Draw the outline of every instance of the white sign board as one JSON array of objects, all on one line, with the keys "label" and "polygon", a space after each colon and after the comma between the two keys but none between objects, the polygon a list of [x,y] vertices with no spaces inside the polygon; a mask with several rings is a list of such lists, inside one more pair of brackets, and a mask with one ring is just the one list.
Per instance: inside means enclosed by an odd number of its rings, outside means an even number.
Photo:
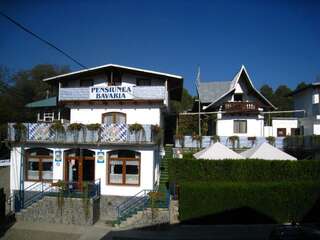
[{"label": "white sign board", "polygon": [[10,159],[2,159],[4,160],[0,160],[0,167],[9,166],[10,166]]},{"label": "white sign board", "polygon": [[128,99],[132,99],[134,98],[133,94],[133,90],[131,86],[107,86],[105,87],[90,87],[90,99],[97,100],[109,100]]}]

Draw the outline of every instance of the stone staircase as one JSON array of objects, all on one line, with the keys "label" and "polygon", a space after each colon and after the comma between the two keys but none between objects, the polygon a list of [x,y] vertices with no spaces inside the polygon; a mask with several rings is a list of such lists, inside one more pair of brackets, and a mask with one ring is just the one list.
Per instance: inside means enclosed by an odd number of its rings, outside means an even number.
[{"label": "stone staircase", "polygon": [[120,223],[115,225],[116,228],[126,229],[135,228],[145,227],[167,223],[170,221],[169,216],[169,209],[167,208],[157,208],[153,209],[149,208],[145,208],[147,209],[140,210],[131,216],[126,218],[125,220],[120,222]]},{"label": "stone staircase", "polygon": [[[169,203],[168,204],[169,199],[164,200],[166,201],[162,201],[156,205],[158,207],[151,208],[150,206],[151,204],[149,199],[147,204],[138,208],[132,208],[129,214],[123,217],[116,222],[115,227],[120,228],[126,228],[124,229],[143,227],[149,226],[166,223],[170,222],[170,216],[168,207]],[[158,191],[163,193],[164,198],[167,198],[168,191],[167,188],[167,184],[169,180],[168,161],[172,156],[173,153],[171,145],[165,147],[165,156],[161,159],[160,166],[160,181]]]},{"label": "stone staircase", "polygon": [[169,176],[168,161],[173,155],[172,145],[166,145],[165,148],[165,156],[161,159],[160,166],[160,178],[159,191],[163,192],[163,191],[167,189],[167,186],[166,186],[169,180]]}]

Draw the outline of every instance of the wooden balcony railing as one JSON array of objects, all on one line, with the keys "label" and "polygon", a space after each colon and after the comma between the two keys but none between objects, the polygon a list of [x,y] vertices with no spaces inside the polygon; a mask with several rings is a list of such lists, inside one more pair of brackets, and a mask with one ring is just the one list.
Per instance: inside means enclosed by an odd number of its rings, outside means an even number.
[{"label": "wooden balcony railing", "polygon": [[226,102],[224,105],[224,111],[232,113],[250,112],[257,112],[259,111],[258,107],[259,108],[258,104],[253,102]]}]

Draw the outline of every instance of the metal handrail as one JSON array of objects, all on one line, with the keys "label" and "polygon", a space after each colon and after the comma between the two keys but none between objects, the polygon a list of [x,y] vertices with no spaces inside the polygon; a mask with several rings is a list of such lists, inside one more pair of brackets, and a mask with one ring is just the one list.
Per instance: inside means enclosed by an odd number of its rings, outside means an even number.
[{"label": "metal handrail", "polygon": [[132,205],[125,207],[127,208],[122,209],[118,209],[118,219],[120,219],[125,216],[129,213],[134,209],[136,209],[140,207],[142,207],[144,208],[149,199],[147,196],[145,196],[138,199],[138,200],[132,203]]},{"label": "metal handrail", "polygon": [[139,196],[140,194],[145,192],[147,190],[146,189],[142,190],[133,196],[121,203],[116,207],[119,208],[123,205],[127,204],[129,202],[133,199]]},{"label": "metal handrail", "polygon": [[130,208],[138,203],[142,200],[146,198],[147,198],[147,194],[142,195],[144,196],[138,197],[137,197],[130,202],[130,206],[129,204],[124,205],[124,207],[123,208],[119,208],[119,211],[122,212]]},{"label": "metal handrail", "polygon": [[[145,208],[150,198],[149,193],[152,192],[156,192],[159,190],[150,190],[144,189],[139,192],[135,195],[117,206],[117,210],[118,220],[120,220],[134,209],[135,210],[140,207],[141,207]],[[166,193],[164,201],[162,200],[159,201],[159,206],[157,207],[161,207],[161,203],[164,203],[164,207],[168,207],[170,200],[170,195],[168,191],[166,191]]]},{"label": "metal handrail", "polygon": [[[56,185],[51,183],[40,181],[42,182],[38,182],[34,183],[23,190],[24,197],[23,201],[19,203],[19,209],[16,210],[18,211],[21,209],[27,208],[35,202],[41,199],[49,192],[54,192]],[[88,191],[88,197],[99,197],[101,193],[101,179],[97,179],[89,182],[94,185],[94,191]],[[9,197],[7,201],[10,206],[10,209],[12,209],[12,203],[13,203],[16,196],[17,195],[13,195]],[[25,193],[33,190],[36,188],[39,190],[34,191],[35,193],[29,196],[26,196]],[[74,183],[79,184],[79,182],[64,182],[67,184],[71,184],[69,183],[76,184]],[[58,181],[60,180],[54,179],[52,180],[54,181]]]},{"label": "metal handrail", "polygon": [[35,202],[43,198],[45,194],[46,191],[50,189],[51,191],[53,188],[53,186],[47,186],[44,190],[43,187],[43,181],[42,183],[42,187],[41,191],[37,193],[30,198],[28,200],[24,201],[23,208],[26,208],[31,205]]}]

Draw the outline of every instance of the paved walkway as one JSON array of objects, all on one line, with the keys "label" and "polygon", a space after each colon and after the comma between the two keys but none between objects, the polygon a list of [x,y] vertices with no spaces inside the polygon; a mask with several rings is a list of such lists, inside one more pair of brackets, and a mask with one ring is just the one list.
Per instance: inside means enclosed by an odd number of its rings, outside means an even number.
[{"label": "paved walkway", "polygon": [[9,229],[1,239],[6,240],[96,240],[100,239],[107,234],[112,228],[108,226],[102,222],[98,222],[92,226],[77,226],[73,225],[51,224],[34,223],[22,222],[18,222]]},{"label": "paved walkway", "polygon": [[167,240],[171,239],[180,240],[237,240],[268,240],[269,235],[271,231],[275,225],[201,225],[176,225],[160,228],[162,227],[151,229],[140,230],[136,229],[135,230],[119,231],[111,231],[102,238],[102,240],[110,240],[114,238],[118,239],[139,240],[137,239],[152,240]]}]

